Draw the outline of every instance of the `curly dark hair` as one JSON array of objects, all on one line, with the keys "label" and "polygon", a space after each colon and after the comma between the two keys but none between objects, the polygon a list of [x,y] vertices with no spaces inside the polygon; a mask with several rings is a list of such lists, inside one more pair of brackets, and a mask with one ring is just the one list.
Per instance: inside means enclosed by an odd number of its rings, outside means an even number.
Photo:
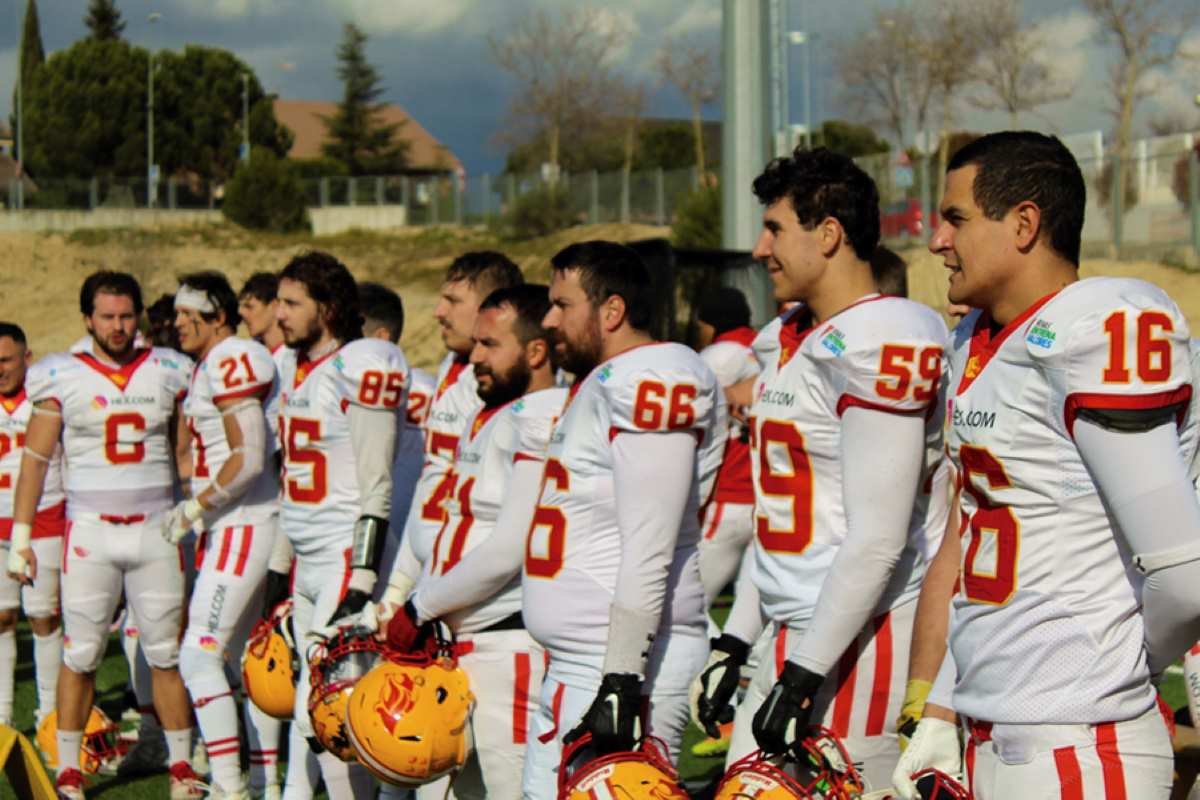
[{"label": "curly dark hair", "polygon": [[972,184],[973,200],[989,219],[1000,220],[1020,202],[1031,201],[1040,208],[1042,234],[1050,248],[1075,265],[1079,264],[1086,197],[1086,185],[1076,158],[1058,138],[1031,131],[1005,131],[984,136],[966,145],[953,156],[947,166],[947,173],[973,164],[978,168]]},{"label": "curly dark hair", "polygon": [[880,240],[880,218],[878,190],[873,180],[848,157],[823,148],[808,150],[798,146],[790,156],[773,159],[753,182],[753,191],[763,205],[768,206],[785,197],[789,198],[801,225],[809,231],[823,220],[832,217],[840,223],[855,254],[863,261],[869,260]]},{"label": "curly dark hair", "polygon": [[133,303],[135,312],[140,315],[144,309],[142,294],[137,280],[128,273],[106,270],[99,270],[88,276],[81,287],[80,296],[80,309],[84,316],[92,316],[96,294],[103,293],[130,297]]},{"label": "curly dark hair", "polygon": [[319,306],[334,337],[344,343],[362,338],[363,317],[360,312],[357,283],[345,265],[328,253],[314,250],[295,256],[280,273],[280,280],[290,280],[304,284],[309,295]]},{"label": "curly dark hair", "polygon": [[201,317],[209,322],[214,322],[220,313],[224,315],[223,324],[235,331],[241,319],[238,309],[238,298],[224,274],[214,270],[206,270],[184,275],[178,278],[180,285],[205,293],[216,309],[216,313],[202,313]]}]

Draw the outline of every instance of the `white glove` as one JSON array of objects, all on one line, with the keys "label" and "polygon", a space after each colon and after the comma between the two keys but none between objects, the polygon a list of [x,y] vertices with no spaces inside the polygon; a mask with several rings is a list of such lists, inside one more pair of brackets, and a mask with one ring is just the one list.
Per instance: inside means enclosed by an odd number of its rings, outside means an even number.
[{"label": "white glove", "polygon": [[392,618],[404,605],[411,590],[411,581],[409,586],[398,586],[393,583],[389,583],[378,604],[371,604],[371,620],[378,639],[385,640],[389,622]]},{"label": "white glove", "polygon": [[[36,576],[36,559],[33,555],[31,546],[32,534],[32,526],[27,523],[14,523],[11,532],[11,539],[6,562],[6,569],[11,579],[20,581],[24,583],[31,583]],[[28,553],[33,562],[26,558],[25,553]]]},{"label": "white glove", "polygon": [[204,509],[197,498],[189,498],[178,503],[167,515],[162,532],[163,538],[170,544],[176,544],[184,538],[202,520]]},{"label": "white glove", "polygon": [[962,766],[962,757],[957,725],[948,721],[924,716],[919,722],[907,747],[901,756],[892,776],[892,781],[895,791],[902,800],[920,800],[920,795],[912,776],[921,770],[933,768],[956,778],[960,777]]}]

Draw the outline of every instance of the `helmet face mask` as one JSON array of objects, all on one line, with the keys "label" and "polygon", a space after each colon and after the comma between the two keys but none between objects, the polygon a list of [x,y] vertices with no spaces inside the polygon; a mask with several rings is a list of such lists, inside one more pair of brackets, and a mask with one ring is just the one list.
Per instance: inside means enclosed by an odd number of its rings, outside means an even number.
[{"label": "helmet face mask", "polygon": [[[119,729],[98,707],[93,706],[90,712],[84,728],[80,754],[80,767],[82,772],[92,774],[99,772],[106,763],[115,763],[124,754],[118,737]],[[36,735],[38,745],[49,767],[53,769],[57,767],[57,710],[53,710],[39,725]]]},{"label": "helmet face mask", "polygon": [[685,800],[688,796],[680,784],[675,770],[670,764],[667,747],[661,740],[648,736],[643,739],[637,750],[600,755],[592,748],[590,735],[586,735],[564,748],[559,773],[559,800],[592,800],[592,789],[604,784],[607,792],[618,797],[654,798],[654,800]]},{"label": "helmet face mask", "polygon": [[865,787],[839,738],[826,728],[814,727],[799,745],[799,756],[769,756],[757,751],[734,763],[727,771],[717,790],[714,800],[731,800],[735,798],[754,797],[758,800],[848,800],[861,796]]},{"label": "helmet face mask", "polygon": [[257,623],[246,645],[242,660],[243,685],[246,693],[260,710],[277,719],[288,720],[294,716],[295,688],[300,671],[299,659],[290,630],[291,606],[290,601],[273,617]]},{"label": "helmet face mask", "polygon": [[324,748],[344,761],[353,762],[358,758],[347,731],[347,706],[355,686],[379,661],[386,647],[374,638],[373,632],[362,628],[347,628],[340,631],[327,641],[314,646],[309,656],[311,690],[308,703],[308,709],[315,736]]},{"label": "helmet face mask", "polygon": [[431,782],[462,767],[472,748],[469,720],[474,701],[466,675],[451,658],[434,658],[428,654],[403,654],[388,652],[381,663],[356,684],[348,702],[347,732],[360,761],[379,779],[393,785],[416,786]]},{"label": "helmet face mask", "polygon": [[921,797],[925,800],[969,800],[969,792],[955,779],[935,769],[927,769],[915,774],[915,782]]}]

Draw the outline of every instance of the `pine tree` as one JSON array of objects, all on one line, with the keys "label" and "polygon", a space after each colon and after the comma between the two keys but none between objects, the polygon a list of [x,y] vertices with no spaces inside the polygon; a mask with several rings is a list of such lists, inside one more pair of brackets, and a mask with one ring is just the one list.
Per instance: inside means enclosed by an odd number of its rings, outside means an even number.
[{"label": "pine tree", "polygon": [[349,22],[344,29],[344,36],[337,53],[339,61],[338,74],[344,85],[343,97],[334,116],[323,118],[331,140],[321,146],[325,155],[344,164],[350,175],[389,174],[401,171],[407,163],[408,142],[396,138],[401,125],[381,123],[377,118],[383,105],[375,102],[384,92],[378,72],[366,59],[365,48],[366,34]]},{"label": "pine tree", "polygon": [[36,0],[28,0],[24,17],[24,24],[20,49],[20,70],[18,78],[21,87],[14,87],[13,110],[10,125],[14,138],[14,152],[18,160],[23,159],[23,154],[17,152],[15,142],[21,141],[16,116],[18,88],[27,93],[32,84],[33,74],[38,67],[45,63],[45,53],[41,35]]},{"label": "pine tree", "polygon": [[125,28],[125,24],[120,11],[116,5],[115,0],[91,0],[84,21],[90,32],[90,38],[97,40],[113,40],[120,39]]}]

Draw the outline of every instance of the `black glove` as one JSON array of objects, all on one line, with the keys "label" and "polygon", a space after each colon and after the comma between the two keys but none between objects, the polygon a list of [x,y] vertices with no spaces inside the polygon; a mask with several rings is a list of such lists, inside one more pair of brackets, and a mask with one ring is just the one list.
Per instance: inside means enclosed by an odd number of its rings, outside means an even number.
[{"label": "black glove", "polygon": [[287,600],[290,595],[290,579],[288,573],[281,573],[268,570],[265,581],[264,596],[264,605],[262,613],[262,619],[269,619],[278,605]]},{"label": "black glove", "polygon": [[721,735],[717,725],[731,721],[733,709],[731,703],[740,683],[740,669],[746,663],[750,645],[731,635],[722,634],[711,642],[711,653],[705,668],[697,678],[700,690],[697,699],[697,720],[709,736],[715,738]]},{"label": "black glove", "polygon": [[752,732],[760,749],[769,755],[783,754],[803,739],[812,711],[812,701],[824,681],[824,676],[810,671],[790,661],[785,661],[782,674],[755,715],[752,724]]},{"label": "black glove", "polygon": [[359,590],[349,589],[329,619],[329,626],[335,625],[337,621],[359,613],[370,600],[370,594]]},{"label": "black glove", "polygon": [[641,690],[641,680],[637,675],[625,673],[610,673],[604,675],[595,700],[584,714],[579,725],[564,737],[563,744],[570,744],[587,733],[591,733],[593,746],[599,755],[633,750],[641,738],[642,731],[641,718],[642,695]]}]

